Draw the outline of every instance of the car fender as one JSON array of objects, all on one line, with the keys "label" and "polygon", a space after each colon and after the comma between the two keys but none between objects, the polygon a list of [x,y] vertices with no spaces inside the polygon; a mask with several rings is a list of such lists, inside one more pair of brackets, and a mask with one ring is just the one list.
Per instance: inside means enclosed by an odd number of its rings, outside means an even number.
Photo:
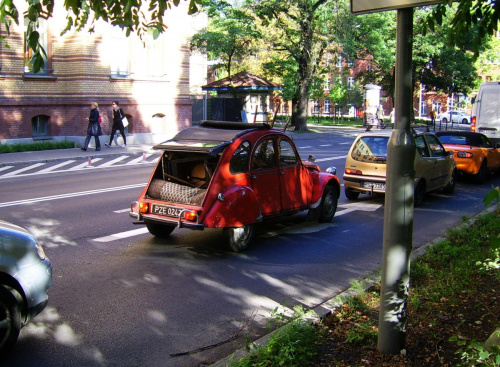
[{"label": "car fender", "polygon": [[258,222],[262,220],[259,202],[255,193],[249,186],[232,186],[219,193],[215,202],[210,209],[204,220],[205,226],[209,228],[214,228],[237,227]]},{"label": "car fender", "polygon": [[337,176],[327,173],[322,172],[318,174],[318,178],[319,179],[315,180],[313,192],[311,200],[311,204],[310,207],[313,208],[318,207],[321,202],[322,197],[326,186],[332,186],[336,188],[337,192],[337,200],[340,196],[340,182]]}]

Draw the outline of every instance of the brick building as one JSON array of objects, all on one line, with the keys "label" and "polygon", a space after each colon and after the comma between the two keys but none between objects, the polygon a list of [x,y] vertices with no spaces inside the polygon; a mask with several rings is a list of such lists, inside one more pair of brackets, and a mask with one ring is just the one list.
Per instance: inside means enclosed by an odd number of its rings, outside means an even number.
[{"label": "brick building", "polygon": [[[111,126],[111,102],[118,99],[129,120],[127,139],[130,143],[156,143],[173,132],[191,125],[191,88],[206,83],[206,61],[202,58],[194,59],[190,57],[189,39],[195,31],[206,24],[206,17],[187,16],[187,3],[181,2],[179,6],[166,11],[165,22],[169,28],[157,39],[147,36],[144,43],[135,34],[127,38],[124,31],[104,22],[96,22],[93,34],[85,30],[59,35],[66,24],[66,11],[61,7],[55,6],[53,18],[40,20],[38,26],[41,42],[48,55],[43,71],[34,74],[29,61],[29,55],[25,50],[25,22],[20,8],[19,25],[11,24],[11,35],[7,38],[8,48],[2,42],[0,50],[0,144],[31,141],[40,139],[55,140],[71,140],[81,144],[86,134],[86,118],[89,114],[91,102],[97,102],[102,119],[103,134],[108,134]],[[202,80],[190,80],[194,74]],[[0,35],[5,35],[5,29],[0,28]]]}]

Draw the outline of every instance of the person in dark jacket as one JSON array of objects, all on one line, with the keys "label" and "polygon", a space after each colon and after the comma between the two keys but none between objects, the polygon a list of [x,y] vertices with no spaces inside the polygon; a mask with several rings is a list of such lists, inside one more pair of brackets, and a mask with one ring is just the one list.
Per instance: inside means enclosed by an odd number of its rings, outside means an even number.
[{"label": "person in dark jacket", "polygon": [[81,149],[85,151],[87,150],[91,137],[94,136],[95,138],[96,151],[100,151],[101,148],[99,136],[103,133],[99,124],[99,116],[98,105],[96,102],[92,102],[91,105],[90,115],[86,120],[88,121],[87,134],[84,145]]},{"label": "person in dark jacket", "polygon": [[113,125],[112,125],[109,143],[105,143],[105,146],[110,147],[112,143],[114,135],[117,129],[118,130],[119,130],[123,138],[123,145],[121,146],[125,147],[126,145],[126,138],[124,130],[123,119],[125,117],[125,113],[123,111],[119,106],[119,102],[115,100],[112,104],[113,121]]}]

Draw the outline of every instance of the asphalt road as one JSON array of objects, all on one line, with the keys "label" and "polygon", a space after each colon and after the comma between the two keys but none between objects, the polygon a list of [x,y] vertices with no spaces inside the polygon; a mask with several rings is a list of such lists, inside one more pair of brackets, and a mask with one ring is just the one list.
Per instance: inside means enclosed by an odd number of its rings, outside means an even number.
[{"label": "asphalt road", "polygon": [[[326,225],[305,221],[306,212],[265,223],[253,244],[246,252],[236,254],[224,250],[222,230],[195,231],[176,229],[168,240],[155,239],[141,227],[133,226],[127,208],[137,196],[153,168],[152,164],[126,166],[118,162],[114,165],[79,170],[31,174],[47,167],[36,167],[20,176],[0,176],[0,218],[28,227],[44,246],[55,268],[48,308],[24,329],[12,355],[0,363],[6,366],[68,367],[73,366],[171,366],[188,367],[212,364],[245,345],[245,337],[255,339],[265,334],[268,316],[277,307],[286,311],[298,304],[308,308],[318,307],[349,286],[351,280],[363,278],[381,266],[384,197],[362,196],[360,200],[350,203],[342,193],[339,207],[333,222]],[[414,211],[414,246],[418,247],[435,238],[448,228],[461,222],[463,216],[471,216],[483,210],[482,200],[493,184],[500,185],[500,177],[495,177],[483,186],[460,181],[453,196],[436,193],[428,195],[423,206]],[[341,178],[346,154],[355,135],[355,131],[343,130],[320,134],[297,134],[294,139],[303,158],[313,153],[322,169],[335,164]]]}]

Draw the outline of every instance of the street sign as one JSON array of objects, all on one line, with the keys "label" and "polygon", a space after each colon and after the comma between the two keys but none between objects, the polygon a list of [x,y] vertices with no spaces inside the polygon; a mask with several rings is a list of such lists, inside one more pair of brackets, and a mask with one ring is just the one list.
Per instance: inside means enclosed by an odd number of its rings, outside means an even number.
[{"label": "street sign", "polygon": [[437,4],[437,3],[441,3],[444,1],[434,0],[376,0],[378,1],[370,0],[351,0],[351,12],[357,14],[361,14],[365,13],[376,12],[399,9],[401,8],[414,7]]}]

